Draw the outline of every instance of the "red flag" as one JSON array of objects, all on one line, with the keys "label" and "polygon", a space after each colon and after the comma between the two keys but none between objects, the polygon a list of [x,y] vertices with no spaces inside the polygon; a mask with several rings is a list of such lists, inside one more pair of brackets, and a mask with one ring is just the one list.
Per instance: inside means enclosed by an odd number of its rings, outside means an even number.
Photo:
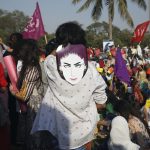
[{"label": "red flag", "polygon": [[134,35],[131,40],[132,44],[134,42],[141,42],[147,29],[150,22],[150,21],[147,21],[143,23],[138,25],[135,30],[134,33]]},{"label": "red flag", "polygon": [[45,34],[44,26],[43,23],[41,15],[40,10],[38,3],[36,4],[36,8],[33,14],[33,16],[32,16],[27,24],[27,25],[24,30],[22,34],[23,34],[23,38],[31,38],[37,40],[42,36]]}]

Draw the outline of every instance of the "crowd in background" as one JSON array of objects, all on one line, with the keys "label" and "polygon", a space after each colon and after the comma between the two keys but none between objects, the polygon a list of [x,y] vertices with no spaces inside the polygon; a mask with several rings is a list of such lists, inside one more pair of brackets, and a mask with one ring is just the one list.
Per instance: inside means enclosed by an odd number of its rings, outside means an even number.
[{"label": "crowd in background", "polygon": [[[123,120],[118,118],[115,125],[112,124],[112,132],[109,131],[108,128],[110,129],[110,120],[119,113],[128,121],[131,139],[133,141],[137,144],[141,146],[141,149],[149,149],[149,139],[150,131],[149,133],[150,125],[149,117],[150,87],[150,77],[149,73],[150,69],[150,50],[146,48],[146,49],[139,51],[143,53],[138,54],[138,50],[141,46],[139,44],[136,49],[134,46],[128,47],[130,48],[125,47],[121,48],[113,46],[109,47],[108,51],[105,53],[99,51],[99,53],[92,48],[88,49],[89,58],[91,61],[95,60],[95,65],[100,74],[102,75],[107,84],[108,88],[107,94],[108,98],[106,108],[100,116],[101,118],[98,124],[98,130],[97,135],[100,136],[100,139],[103,138],[107,141],[107,135],[109,138],[112,136],[112,140],[116,141],[118,145],[120,141],[127,140],[123,137],[127,137],[126,133],[122,134],[123,135],[119,137],[119,121]],[[118,51],[119,49],[125,62],[126,67],[130,78],[130,85],[122,81],[117,79],[114,72],[115,68],[116,54],[117,49]],[[108,143],[100,145],[96,141],[97,145],[97,149],[103,148],[104,149],[108,148]],[[122,149],[119,147],[115,147],[111,149]],[[113,130],[116,128],[118,128],[118,132]],[[120,125],[120,128],[123,127],[123,125]],[[118,138],[116,137],[118,133]],[[114,136],[113,134],[115,134],[115,138]]]},{"label": "crowd in background", "polygon": [[[122,47],[111,45],[105,52],[97,48],[87,48],[88,61],[95,66],[98,73],[102,77],[106,84],[106,89],[107,101],[105,102],[105,106],[98,109],[98,118],[99,120],[95,129],[95,138],[91,143],[86,145],[87,150],[91,149],[96,150],[101,149],[108,150],[123,150],[124,147],[127,150],[148,150],[150,147],[150,50],[148,47],[141,49],[140,45],[128,47]],[[33,145],[47,147],[50,149],[59,149],[58,143],[58,139],[51,134],[46,132],[37,134],[30,137],[30,133],[37,113],[47,90],[50,81],[48,81],[44,66],[45,59],[51,55],[55,57],[57,48],[59,45],[57,39],[51,39],[42,50],[39,49],[37,41],[30,39],[24,39],[20,33],[14,33],[10,35],[8,43],[6,45],[0,38],[0,149],[7,150],[12,149],[11,145],[19,145],[23,149],[33,149]],[[16,65],[18,77],[17,86],[17,91],[14,90],[10,80],[6,66],[4,62],[4,58],[11,55],[14,58]],[[118,78],[115,73],[116,57],[117,51],[119,51],[124,61],[130,79],[128,83]],[[38,136],[43,137],[41,142],[38,139],[38,145],[35,140]],[[78,45],[82,43],[74,43]]]}]

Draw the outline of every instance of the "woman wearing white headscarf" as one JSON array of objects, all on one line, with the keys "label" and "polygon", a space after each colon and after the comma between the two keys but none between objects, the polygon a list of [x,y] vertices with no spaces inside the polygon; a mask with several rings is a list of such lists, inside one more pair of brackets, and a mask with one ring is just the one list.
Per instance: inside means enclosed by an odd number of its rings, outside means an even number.
[{"label": "woman wearing white headscarf", "polygon": [[[56,51],[56,56],[49,55],[46,59],[44,63],[44,67],[48,80],[49,85],[47,91],[37,115],[32,128],[31,133],[34,133],[38,131],[46,130],[53,134],[58,140],[59,144],[59,148],[65,150],[72,150],[70,149],[79,150],[91,150],[91,142],[94,138],[94,133],[98,120],[98,114],[97,109],[104,108],[107,100],[106,92],[105,91],[106,87],[106,83],[98,72],[93,64],[87,60],[87,51],[86,47],[84,43],[84,36],[81,38],[77,37],[82,34],[82,30],[79,25],[75,23],[70,22],[62,25],[57,29],[66,30],[61,35],[64,33],[67,41],[71,37],[74,39],[65,44],[62,42]],[[76,30],[80,33],[75,32]],[[74,33],[67,33],[72,32]]]},{"label": "woman wearing white headscarf", "polygon": [[112,121],[111,125],[110,138],[108,144],[108,146],[109,150],[139,150],[140,148],[140,146],[132,142],[130,138],[129,129],[128,124],[125,118],[121,116],[119,116],[115,117]]}]

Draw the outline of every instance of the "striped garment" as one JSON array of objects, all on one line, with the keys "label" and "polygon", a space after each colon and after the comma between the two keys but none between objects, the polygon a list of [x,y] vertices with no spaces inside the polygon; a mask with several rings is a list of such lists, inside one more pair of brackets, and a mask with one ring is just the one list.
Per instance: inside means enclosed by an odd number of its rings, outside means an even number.
[{"label": "striped garment", "polygon": [[20,90],[20,92],[19,90],[16,94],[17,98],[18,98],[23,101],[27,101],[30,97],[33,91],[34,87],[37,82],[38,77],[39,79],[39,74],[37,69],[35,68],[37,67],[32,67],[34,68],[28,68],[26,72],[25,79],[24,78],[22,86]]}]

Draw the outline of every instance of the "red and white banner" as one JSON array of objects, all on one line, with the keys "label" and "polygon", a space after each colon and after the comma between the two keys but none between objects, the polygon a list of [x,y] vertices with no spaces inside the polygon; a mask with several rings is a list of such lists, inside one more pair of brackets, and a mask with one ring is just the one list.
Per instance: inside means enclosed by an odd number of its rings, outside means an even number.
[{"label": "red and white banner", "polygon": [[143,38],[145,33],[147,30],[148,26],[150,22],[150,20],[148,21],[147,21],[143,23],[138,25],[135,30],[134,33],[134,35],[131,40],[131,43],[135,42],[139,42],[138,43],[142,41]]},{"label": "red and white banner", "polygon": [[31,38],[37,40],[42,36],[46,33],[45,32],[43,23],[40,10],[38,3],[36,4],[36,8],[33,14],[33,16],[32,16],[27,24],[27,25],[22,33],[24,39]]}]

